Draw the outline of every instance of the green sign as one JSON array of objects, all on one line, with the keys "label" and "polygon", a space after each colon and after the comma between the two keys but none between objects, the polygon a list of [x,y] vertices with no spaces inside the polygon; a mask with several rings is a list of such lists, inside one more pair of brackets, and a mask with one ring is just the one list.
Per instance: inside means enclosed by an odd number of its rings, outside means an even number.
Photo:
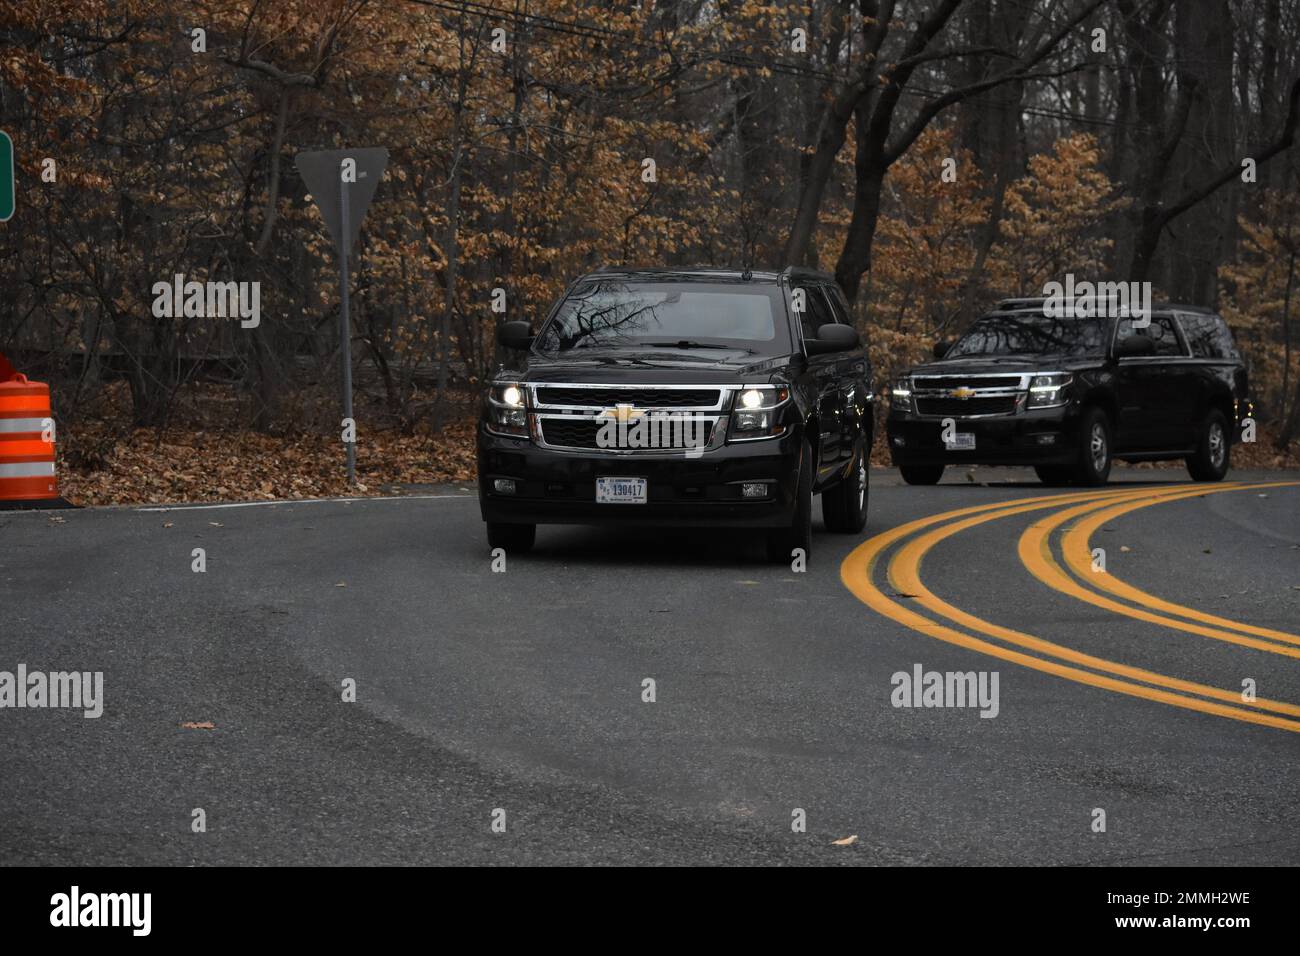
[{"label": "green sign", "polygon": [[12,141],[7,133],[0,131],[0,222],[8,221],[14,213],[15,207],[15,195],[13,149]]}]

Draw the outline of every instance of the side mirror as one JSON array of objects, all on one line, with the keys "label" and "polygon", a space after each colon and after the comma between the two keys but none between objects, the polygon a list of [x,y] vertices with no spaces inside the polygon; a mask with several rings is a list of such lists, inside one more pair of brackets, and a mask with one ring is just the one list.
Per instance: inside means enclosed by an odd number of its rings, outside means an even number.
[{"label": "side mirror", "polygon": [[1117,358],[1150,356],[1155,354],[1155,342],[1146,335],[1132,335],[1117,340],[1114,347],[1114,356]]},{"label": "side mirror", "polygon": [[497,340],[500,345],[506,348],[522,350],[530,349],[534,339],[529,322],[525,321],[510,321],[502,324],[498,329]]},{"label": "side mirror", "polygon": [[828,324],[818,329],[818,338],[805,340],[805,347],[809,355],[846,351],[857,348],[861,342],[857,330],[848,325]]},{"label": "side mirror", "polygon": [[941,340],[935,342],[932,348],[932,354],[935,359],[943,359],[954,343],[950,340]]}]

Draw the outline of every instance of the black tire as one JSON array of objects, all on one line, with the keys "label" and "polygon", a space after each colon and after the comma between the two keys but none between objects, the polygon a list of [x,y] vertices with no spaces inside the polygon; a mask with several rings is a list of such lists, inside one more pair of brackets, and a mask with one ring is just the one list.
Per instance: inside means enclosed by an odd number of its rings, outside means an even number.
[{"label": "black tire", "polygon": [[1112,432],[1108,418],[1101,408],[1095,406],[1085,409],[1080,420],[1078,461],[1074,473],[1079,484],[1086,486],[1102,486],[1108,482],[1112,461]]},{"label": "black tire", "polygon": [[1035,473],[1043,485],[1055,487],[1063,486],[1069,484],[1074,476],[1071,466],[1053,465],[1034,466]]},{"label": "black tire", "polygon": [[813,461],[811,444],[805,439],[801,448],[800,470],[794,512],[790,526],[768,532],[766,543],[767,559],[774,563],[791,564],[794,549],[802,549],[806,560],[811,557]]},{"label": "black tire", "polygon": [[945,470],[945,465],[900,465],[900,472],[905,482],[910,485],[933,485],[939,482]]},{"label": "black tire", "polygon": [[1201,482],[1217,482],[1224,478],[1230,467],[1231,447],[1227,419],[1222,411],[1216,409],[1211,411],[1202,424],[1198,434],[1197,452],[1185,459],[1188,470],[1193,480]]},{"label": "black tire", "polygon": [[867,460],[865,437],[860,437],[857,442],[849,474],[836,485],[821,494],[824,525],[831,532],[847,534],[859,534],[866,525],[869,495],[869,470]]},{"label": "black tire", "polygon": [[500,548],[509,553],[525,553],[534,546],[536,531],[536,524],[523,524],[488,522],[486,524],[489,547],[493,549]]}]

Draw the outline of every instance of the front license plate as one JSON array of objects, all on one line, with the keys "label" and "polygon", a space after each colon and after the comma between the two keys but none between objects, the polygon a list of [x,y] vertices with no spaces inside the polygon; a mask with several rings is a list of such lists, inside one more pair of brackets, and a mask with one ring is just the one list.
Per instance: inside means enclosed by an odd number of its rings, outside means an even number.
[{"label": "front license plate", "polygon": [[957,433],[953,435],[951,440],[945,440],[945,447],[949,450],[974,450],[976,446],[976,437],[974,433]]},{"label": "front license plate", "polygon": [[598,477],[596,481],[596,503],[605,503],[645,504],[647,500],[647,482],[646,478]]}]

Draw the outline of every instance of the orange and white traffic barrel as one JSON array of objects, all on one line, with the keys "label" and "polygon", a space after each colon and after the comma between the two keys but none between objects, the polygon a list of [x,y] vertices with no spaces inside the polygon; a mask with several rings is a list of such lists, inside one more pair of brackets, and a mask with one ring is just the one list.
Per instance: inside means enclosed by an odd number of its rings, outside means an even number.
[{"label": "orange and white traffic barrel", "polygon": [[58,498],[55,470],[55,439],[48,384],[29,382],[21,373],[6,381],[0,381],[0,503],[7,501],[35,501]]}]

